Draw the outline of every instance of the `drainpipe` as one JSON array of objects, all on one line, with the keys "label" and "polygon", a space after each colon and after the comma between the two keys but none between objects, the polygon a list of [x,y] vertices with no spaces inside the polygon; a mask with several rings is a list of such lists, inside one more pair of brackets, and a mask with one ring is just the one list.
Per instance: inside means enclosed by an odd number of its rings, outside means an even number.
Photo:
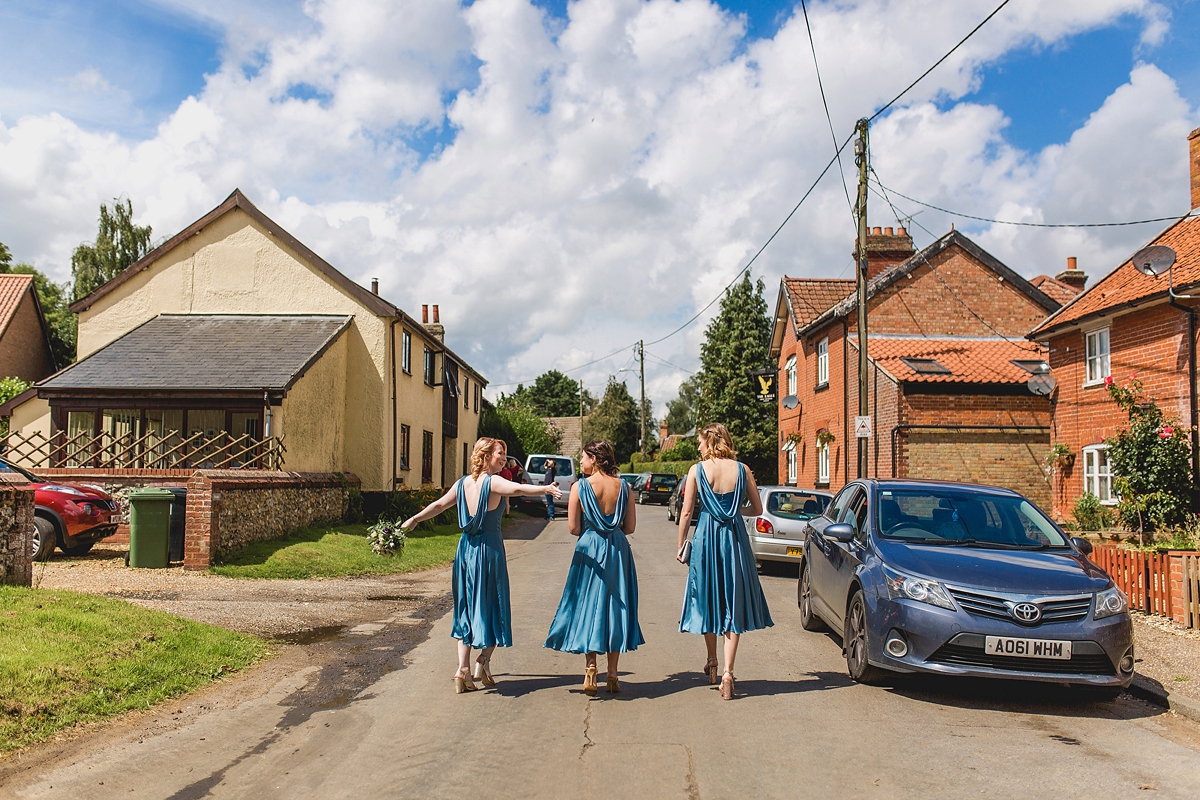
[{"label": "drainpipe", "polygon": [[395,329],[400,317],[394,317],[391,322],[389,335],[390,335],[391,356],[389,364],[389,368],[391,375],[391,396],[392,414],[391,437],[392,441],[391,452],[391,478],[389,484],[389,491],[395,490],[396,481],[397,453],[397,440],[398,436],[397,423],[397,386],[396,363],[397,359]]},{"label": "drainpipe", "polygon": [[272,414],[269,395],[269,392],[264,390],[264,439],[270,438],[272,434],[271,432],[272,426]]},{"label": "drainpipe", "polygon": [[[1186,313],[1188,322],[1187,330],[1188,342],[1189,399],[1190,431],[1192,455],[1191,466],[1193,485],[1200,486],[1200,433],[1197,429],[1198,404],[1197,391],[1197,368],[1196,317],[1195,308],[1181,304],[1169,293],[1168,298],[1171,306]],[[1193,511],[1196,504],[1196,496],[1192,497]]]},{"label": "drainpipe", "polygon": [[843,341],[842,345],[843,353],[843,444],[845,480],[843,484],[850,483],[848,436],[848,338],[848,323],[843,319]]}]

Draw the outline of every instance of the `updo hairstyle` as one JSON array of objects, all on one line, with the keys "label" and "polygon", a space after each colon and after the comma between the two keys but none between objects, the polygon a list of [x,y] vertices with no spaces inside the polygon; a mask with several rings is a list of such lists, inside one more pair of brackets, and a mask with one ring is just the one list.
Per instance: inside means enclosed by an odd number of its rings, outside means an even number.
[{"label": "updo hairstyle", "polygon": [[603,440],[596,440],[585,445],[583,451],[593,458],[597,469],[605,475],[618,476],[615,453],[611,445]]},{"label": "updo hairstyle", "polygon": [[720,458],[736,460],[737,454],[730,434],[724,425],[719,423],[713,423],[704,427],[698,432],[698,436],[705,444],[708,454],[708,458]]}]

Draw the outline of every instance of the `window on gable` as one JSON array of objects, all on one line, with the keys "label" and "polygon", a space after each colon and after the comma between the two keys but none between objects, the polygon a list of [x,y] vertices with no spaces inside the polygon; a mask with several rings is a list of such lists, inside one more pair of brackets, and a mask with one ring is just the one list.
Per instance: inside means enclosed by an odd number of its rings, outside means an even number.
[{"label": "window on gable", "polygon": [[828,354],[829,344],[828,336],[819,342],[817,348],[817,385],[822,386],[828,383],[829,377],[829,358]]},{"label": "window on gable", "polygon": [[1107,327],[1087,333],[1085,337],[1086,365],[1086,384],[1093,384],[1101,382],[1107,377],[1111,375],[1110,350],[1110,332]]},{"label": "window on gable", "polygon": [[797,383],[796,360],[796,356],[792,355],[788,359],[785,366],[787,385],[787,394],[793,396],[797,394]]}]

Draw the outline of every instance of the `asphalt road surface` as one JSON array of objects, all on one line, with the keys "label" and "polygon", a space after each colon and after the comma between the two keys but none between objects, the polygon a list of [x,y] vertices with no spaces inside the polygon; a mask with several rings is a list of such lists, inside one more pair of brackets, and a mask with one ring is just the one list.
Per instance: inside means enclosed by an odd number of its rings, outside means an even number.
[{"label": "asphalt road surface", "polygon": [[[762,578],[776,626],[744,637],[737,665],[739,697],[728,703],[702,678],[703,640],[676,632],[686,569],[674,561],[674,530],[659,507],[639,507],[640,528],[632,539],[639,572],[644,647],[621,658],[622,693],[588,698],[581,692],[583,659],[541,648],[559,598],[574,543],[564,523],[525,523],[508,544],[516,646],[493,657],[498,689],[453,695],[455,652],[448,615],[437,616],[427,640],[410,651],[402,668],[388,672],[355,694],[300,709],[290,700],[321,673],[317,666],[296,672],[265,695],[207,714],[176,730],[87,748],[12,787],[18,797],[293,798],[687,797],[692,798],[803,797],[1200,798],[1200,728],[1127,696],[1113,703],[1082,702],[1061,687],[906,677],[881,687],[850,683],[836,637],[804,632],[798,624],[794,571],[773,570]],[[396,618],[358,632],[386,644],[388,627],[413,622]]]}]

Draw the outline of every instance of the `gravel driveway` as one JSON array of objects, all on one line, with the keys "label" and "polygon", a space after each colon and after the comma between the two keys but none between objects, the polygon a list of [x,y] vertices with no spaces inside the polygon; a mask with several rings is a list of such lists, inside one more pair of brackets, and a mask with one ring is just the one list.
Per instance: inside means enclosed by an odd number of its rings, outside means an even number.
[{"label": "gravel driveway", "polygon": [[1137,657],[1136,671],[1157,681],[1172,694],[1180,694],[1200,701],[1200,630],[1185,629],[1165,618],[1134,613],[1135,650]]}]

